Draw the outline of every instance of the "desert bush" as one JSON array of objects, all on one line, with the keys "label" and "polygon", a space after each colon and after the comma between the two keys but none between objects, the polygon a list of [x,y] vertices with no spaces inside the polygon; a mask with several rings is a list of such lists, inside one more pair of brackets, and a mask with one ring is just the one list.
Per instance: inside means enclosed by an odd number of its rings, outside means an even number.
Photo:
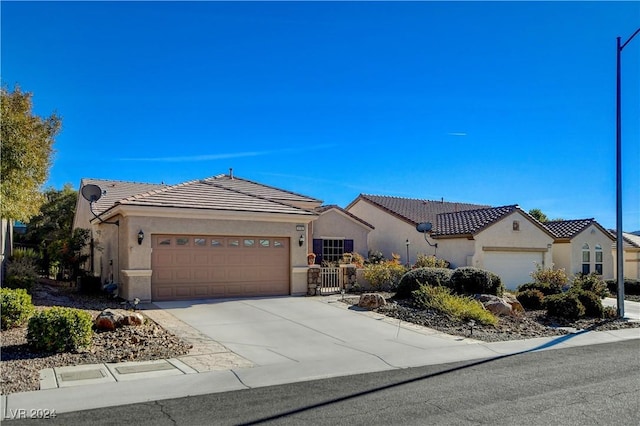
[{"label": "desert bush", "polygon": [[517,292],[522,293],[531,290],[537,290],[541,292],[545,296],[562,293],[561,287],[553,286],[548,283],[543,283],[533,282],[531,283],[526,283],[521,285],[517,287]]},{"label": "desert bush", "polygon": [[414,303],[418,308],[425,309],[433,309],[460,321],[466,321],[473,320],[481,324],[488,325],[497,325],[497,319],[493,314],[485,309],[482,303],[467,296],[462,296],[451,294],[451,289],[444,287],[420,286],[420,288],[412,292]]},{"label": "desert bush", "polygon": [[39,351],[54,352],[65,352],[76,351],[80,349],[91,345],[92,337],[92,318],[90,314],[84,311],[79,309],[60,307],[53,307],[34,314],[28,322],[27,338],[28,344],[34,349]]},{"label": "desert bush", "polygon": [[19,326],[26,322],[35,310],[30,296],[25,289],[17,289],[1,288],[0,291],[0,321],[2,329],[6,329]]},{"label": "desert bush", "polygon": [[473,267],[459,267],[453,271],[451,278],[451,287],[457,292],[461,294],[490,294],[500,296],[504,293],[504,287],[499,276],[491,272]]},{"label": "desert bush", "polygon": [[449,287],[450,285],[451,276],[453,272],[451,269],[431,267],[424,267],[422,268],[412,269],[404,274],[401,278],[398,284],[396,296],[398,298],[407,298],[411,296],[411,292],[417,290],[421,285],[442,286]]},{"label": "desert bush", "polygon": [[365,265],[363,276],[375,290],[387,290],[392,291],[396,289],[399,281],[406,271],[405,267],[400,264],[399,257],[398,255],[393,255],[393,259],[371,264]]},{"label": "desert bush", "polygon": [[545,295],[540,290],[536,289],[529,289],[524,291],[516,293],[516,298],[525,309],[536,310],[542,309],[544,306],[544,301]]},{"label": "desert bush", "polygon": [[380,251],[376,250],[369,250],[368,252],[368,256],[365,262],[367,264],[375,264],[383,262],[385,259],[384,255]]},{"label": "desert bush", "polygon": [[547,315],[561,318],[572,319],[577,319],[585,315],[585,307],[580,301],[577,294],[574,292],[569,292],[567,293],[552,295],[545,298],[545,304],[547,311]]},{"label": "desert bush", "polygon": [[414,268],[449,268],[450,264],[449,262],[443,259],[437,258],[436,256],[432,255],[418,254],[416,261],[414,265],[413,264]]},{"label": "desert bush", "polygon": [[584,316],[594,318],[603,318],[604,314],[604,308],[602,304],[602,301],[599,295],[593,292],[580,289],[572,289],[571,292],[575,293],[578,298],[580,302],[584,307],[585,311]]},{"label": "desert bush", "polygon": [[542,266],[540,264],[536,264],[536,270],[530,274],[533,279],[535,283],[547,283],[553,288],[558,290],[557,293],[561,292],[563,287],[568,284],[569,278],[564,269],[554,269],[550,268],[546,269]]},{"label": "desert bush", "polygon": [[[625,278],[624,283],[625,295],[640,295],[640,280]],[[610,279],[605,281],[609,291],[613,294],[617,294],[618,290],[617,280]]]},{"label": "desert bush", "polygon": [[360,254],[356,252],[350,254],[352,254],[352,263],[359,269],[364,267],[365,261],[364,257]]},{"label": "desert bush", "polygon": [[617,318],[617,313],[616,308],[609,306],[605,306],[603,310],[603,318],[608,319],[612,319]]},{"label": "desert bush", "polygon": [[570,290],[582,290],[594,293],[601,298],[609,296],[607,285],[602,279],[599,275],[593,274],[583,275],[585,274],[578,274],[574,279]]},{"label": "desert bush", "polygon": [[12,256],[7,263],[6,276],[4,286],[10,288],[22,288],[30,291],[33,285],[37,282],[38,276],[38,268],[37,259],[27,255],[21,255],[17,256]]}]

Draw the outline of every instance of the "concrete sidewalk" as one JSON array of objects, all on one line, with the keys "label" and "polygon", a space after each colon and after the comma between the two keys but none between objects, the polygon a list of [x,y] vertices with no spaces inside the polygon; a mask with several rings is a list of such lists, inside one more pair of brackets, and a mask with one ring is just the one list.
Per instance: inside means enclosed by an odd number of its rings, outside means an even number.
[{"label": "concrete sidewalk", "polygon": [[640,338],[640,328],[598,332],[579,332],[557,337],[490,343],[445,334],[370,312],[353,310],[337,301],[337,297],[250,299],[240,300],[173,302],[157,303],[164,309],[144,311],[163,325],[196,343],[196,354],[167,360],[56,368],[42,373],[43,390],[5,395],[0,401],[2,419],[14,418],[20,413],[28,414],[35,410],[54,410],[59,413],[281,384],[362,373],[471,360],[495,358],[527,352],[606,343]]}]

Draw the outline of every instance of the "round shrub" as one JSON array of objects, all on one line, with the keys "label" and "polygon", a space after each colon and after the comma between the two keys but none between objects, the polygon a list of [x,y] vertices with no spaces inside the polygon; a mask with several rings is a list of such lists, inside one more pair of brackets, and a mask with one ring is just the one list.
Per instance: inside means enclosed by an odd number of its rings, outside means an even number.
[{"label": "round shrub", "polygon": [[516,298],[525,309],[534,310],[541,310],[544,306],[544,294],[540,290],[536,289],[531,289],[516,293]]},{"label": "round shrub", "polygon": [[2,329],[6,329],[19,326],[26,322],[35,310],[32,303],[32,299],[25,289],[18,289],[0,288],[1,310],[0,320]]},{"label": "round shrub", "polygon": [[547,311],[547,315],[567,319],[577,319],[585,315],[585,307],[580,301],[576,293],[566,293],[549,296],[545,299],[545,304]]},{"label": "round shrub", "polygon": [[91,345],[92,337],[93,333],[92,328],[92,318],[90,314],[84,311],[78,309],[61,307],[53,307],[38,313],[31,317],[28,324],[27,339],[29,345],[34,349],[39,351],[54,352],[67,352],[76,351],[80,349]]},{"label": "round shrub", "polygon": [[453,272],[452,269],[432,267],[425,267],[411,270],[403,275],[400,280],[397,289],[396,298],[408,298],[411,296],[411,292],[417,290],[422,285],[440,286],[449,287],[451,276]]},{"label": "round shrub", "polygon": [[545,296],[562,293],[562,288],[548,283],[534,282],[530,283],[526,283],[519,286],[517,288],[518,293],[522,293],[531,290],[537,290],[541,292]]},{"label": "round shrub", "polygon": [[589,275],[580,274],[574,278],[571,289],[581,290],[594,293],[601,298],[606,298],[609,294],[607,285],[601,277],[595,274],[587,274]]},{"label": "round shrub", "polygon": [[[640,280],[628,278],[624,278],[624,283],[625,295],[640,295]],[[606,280],[606,284],[611,294],[617,294],[618,288],[617,280],[609,279],[611,280]]]},{"label": "round shrub", "polygon": [[601,299],[599,295],[590,291],[580,290],[572,290],[577,296],[580,302],[584,306],[585,310],[584,316],[594,318],[603,318],[604,314],[604,308]]},{"label": "round shrub", "polygon": [[500,277],[493,273],[488,271],[473,267],[459,267],[453,271],[451,278],[451,285],[455,291],[461,294],[489,294],[501,296],[505,290]]}]

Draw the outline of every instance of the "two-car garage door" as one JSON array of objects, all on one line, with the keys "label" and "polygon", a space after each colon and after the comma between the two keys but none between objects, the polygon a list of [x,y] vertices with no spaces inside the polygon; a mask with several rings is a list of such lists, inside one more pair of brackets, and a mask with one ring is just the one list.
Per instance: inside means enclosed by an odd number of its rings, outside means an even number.
[{"label": "two-car garage door", "polygon": [[224,297],[269,296],[289,294],[290,283],[289,250],[289,239],[282,237],[172,235],[152,235],[152,271],[151,287],[153,300],[167,300]]}]

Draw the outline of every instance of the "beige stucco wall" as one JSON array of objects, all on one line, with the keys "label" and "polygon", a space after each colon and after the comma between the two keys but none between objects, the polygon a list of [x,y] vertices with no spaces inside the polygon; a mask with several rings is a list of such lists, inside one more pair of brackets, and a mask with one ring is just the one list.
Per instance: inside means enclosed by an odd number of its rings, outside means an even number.
[{"label": "beige stucco wall", "polygon": [[[631,246],[625,243],[624,252],[623,274],[625,278],[635,279],[640,280],[640,249]],[[615,245],[612,251],[613,266],[612,264],[612,278],[617,278],[617,265]]]},{"label": "beige stucco wall", "polygon": [[391,258],[392,253],[400,254],[402,263],[406,263],[406,239],[410,241],[409,251],[411,262],[415,262],[416,254],[419,253],[433,254],[432,248],[427,246],[422,234],[418,233],[413,225],[397,218],[363,200],[359,200],[347,210],[351,213],[372,225],[375,229],[368,233],[368,250],[378,250],[387,258]]},{"label": "beige stucco wall", "polygon": [[[493,250],[504,248],[510,251],[517,251],[517,249],[542,251],[545,254],[542,256],[545,268],[549,266],[553,263],[552,256],[552,244],[554,239],[540,228],[519,212],[516,211],[497,222],[475,235],[475,252],[473,258],[473,266],[478,266],[482,268],[484,264],[483,259],[485,249]],[[519,230],[514,232],[513,228],[513,221],[519,221]]]},{"label": "beige stucco wall", "polygon": [[[100,275],[103,282],[108,281],[113,270],[113,280],[120,285],[120,295],[130,300],[137,297],[144,301],[151,300],[151,256],[152,252],[151,239],[152,234],[179,234],[224,235],[284,237],[290,239],[290,256],[289,263],[291,268],[290,287],[291,294],[306,294],[306,254],[310,251],[308,238],[301,248],[298,242],[301,234],[306,235],[311,220],[316,217],[290,217],[288,223],[284,217],[249,214],[228,214],[217,215],[210,212],[208,219],[203,212],[198,212],[191,218],[186,210],[181,217],[170,215],[151,217],[141,214],[147,211],[133,209],[133,212],[122,211],[123,215],[109,218],[110,222],[119,220],[120,225],[94,224],[94,236],[102,251],[95,251],[96,275]],[[138,245],[137,236],[141,229],[145,235],[142,244]],[[297,230],[298,226],[304,226],[304,231]]]},{"label": "beige stucco wall", "polygon": [[365,226],[344,214],[334,210],[329,210],[320,215],[320,217],[311,224],[312,234],[312,238],[330,238],[341,239],[339,238],[352,239],[354,242],[354,251],[360,254],[366,258],[368,251],[367,239],[370,228]]},{"label": "beige stucco wall", "polygon": [[[437,257],[449,261],[451,269],[464,266],[475,266],[469,263],[469,258],[474,255],[475,249],[475,241],[464,238],[457,238],[439,239],[435,240],[438,244],[437,253]],[[434,241],[431,238],[430,241]]]},{"label": "beige stucco wall", "polygon": [[572,246],[570,242],[554,242],[552,248],[552,260],[554,269],[564,269],[567,274],[571,275],[572,253]]},{"label": "beige stucco wall", "polygon": [[602,247],[603,253],[603,272],[602,277],[605,279],[610,279],[614,277],[613,262],[613,258],[610,248],[613,241],[607,236],[596,226],[592,224],[587,228],[577,235],[571,240],[571,263],[564,267],[569,274],[574,275],[582,272],[582,247],[585,243],[589,244],[590,250],[590,256],[591,272],[595,272],[595,254],[594,247],[598,244]]}]

